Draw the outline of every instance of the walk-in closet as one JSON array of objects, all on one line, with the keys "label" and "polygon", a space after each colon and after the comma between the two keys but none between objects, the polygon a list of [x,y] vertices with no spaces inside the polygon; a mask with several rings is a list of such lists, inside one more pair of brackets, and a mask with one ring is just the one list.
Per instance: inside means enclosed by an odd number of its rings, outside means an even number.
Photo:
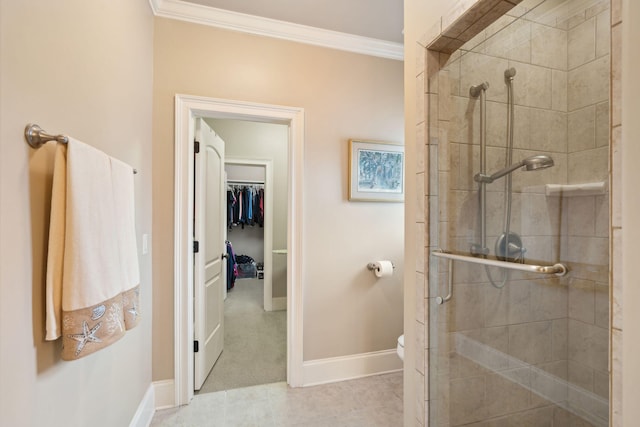
[{"label": "walk-in closet", "polygon": [[234,164],[226,163],[225,168],[226,175],[227,213],[227,243],[228,261],[227,292],[234,288],[236,280],[257,278],[264,280],[265,241],[264,224],[266,202],[265,191],[265,166],[252,164]]}]

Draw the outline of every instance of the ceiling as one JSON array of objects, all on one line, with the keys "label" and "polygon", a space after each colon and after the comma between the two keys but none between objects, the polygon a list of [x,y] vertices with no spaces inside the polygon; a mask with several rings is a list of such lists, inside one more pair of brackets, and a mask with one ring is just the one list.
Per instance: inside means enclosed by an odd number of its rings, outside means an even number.
[{"label": "ceiling", "polygon": [[329,30],[387,41],[402,43],[403,39],[403,0],[184,0],[187,2],[235,12]]}]

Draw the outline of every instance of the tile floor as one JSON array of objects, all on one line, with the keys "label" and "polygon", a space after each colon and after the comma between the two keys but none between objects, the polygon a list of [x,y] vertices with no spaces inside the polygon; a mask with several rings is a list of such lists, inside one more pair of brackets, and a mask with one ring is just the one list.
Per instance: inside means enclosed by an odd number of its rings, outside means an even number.
[{"label": "tile floor", "polygon": [[305,388],[290,388],[284,383],[278,383],[196,395],[189,406],[158,411],[152,420],[151,427],[217,427],[240,427],[244,426],[261,427],[299,426],[310,427],[398,427],[403,426],[402,373],[400,372]]}]

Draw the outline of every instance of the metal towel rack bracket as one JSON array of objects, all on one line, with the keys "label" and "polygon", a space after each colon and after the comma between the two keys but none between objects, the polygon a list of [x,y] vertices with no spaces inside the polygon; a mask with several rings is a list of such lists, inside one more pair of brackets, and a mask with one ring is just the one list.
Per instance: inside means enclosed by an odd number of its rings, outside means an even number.
[{"label": "metal towel rack bracket", "polygon": [[[50,141],[54,141],[65,144],[69,143],[69,139],[66,135],[60,134],[56,135],[50,134],[44,131],[39,125],[35,124],[27,124],[24,132],[25,138],[27,142],[31,147],[38,150],[41,146]],[[133,173],[137,175],[137,170],[133,168]]]},{"label": "metal towel rack bracket", "polygon": [[44,144],[50,141],[54,141],[67,144],[69,140],[67,136],[63,135],[52,135],[45,132],[39,125],[35,124],[28,124],[25,128],[24,135],[25,133],[25,138],[28,143],[32,148],[37,149],[41,147]]}]

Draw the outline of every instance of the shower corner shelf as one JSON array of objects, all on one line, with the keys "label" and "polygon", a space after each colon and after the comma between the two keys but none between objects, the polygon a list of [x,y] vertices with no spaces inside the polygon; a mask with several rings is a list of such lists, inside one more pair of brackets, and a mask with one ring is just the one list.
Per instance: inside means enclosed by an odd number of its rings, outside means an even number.
[{"label": "shower corner shelf", "polygon": [[567,197],[580,196],[585,196],[602,195],[606,194],[606,181],[599,181],[601,182],[596,182],[577,184],[545,184],[545,192],[546,196],[563,196]]}]

